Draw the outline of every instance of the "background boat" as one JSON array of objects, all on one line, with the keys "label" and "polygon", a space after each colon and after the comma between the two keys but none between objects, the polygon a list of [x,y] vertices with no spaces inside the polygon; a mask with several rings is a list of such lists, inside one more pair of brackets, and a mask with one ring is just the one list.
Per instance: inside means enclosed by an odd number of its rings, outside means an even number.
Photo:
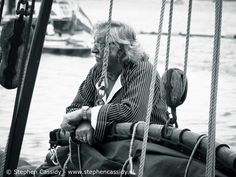
[{"label": "background boat", "polygon": [[[72,1],[58,0],[54,0],[53,3],[50,19],[47,30],[47,33],[45,37],[44,47],[43,51],[56,54],[62,54],[80,56],[86,56],[90,55],[91,51],[93,38],[91,34],[92,24],[88,17],[82,9],[77,2]],[[16,7],[9,7],[7,11],[6,6],[4,16],[3,14],[2,25],[8,21],[17,17],[14,12]],[[35,6],[34,21],[36,20],[38,15],[41,1],[40,0],[36,0]],[[13,2],[9,3],[12,6],[13,6]]]}]

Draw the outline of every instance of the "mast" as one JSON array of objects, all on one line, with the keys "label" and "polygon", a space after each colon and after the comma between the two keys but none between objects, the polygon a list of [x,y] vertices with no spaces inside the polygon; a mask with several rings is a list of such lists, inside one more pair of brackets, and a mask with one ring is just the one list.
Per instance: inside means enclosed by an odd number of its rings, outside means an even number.
[{"label": "mast", "polygon": [[34,30],[34,33],[28,58],[27,59],[27,63],[24,67],[24,73],[22,77],[22,81],[20,86],[18,86],[17,93],[17,98],[15,99],[15,103],[12,121],[8,140],[6,148],[6,152],[4,156],[4,170],[0,172],[1,173],[0,176],[7,177],[15,177],[14,171],[17,167],[18,162],[23,139],[30,105],[35,83],[36,78],[39,65],[41,57],[42,50],[45,37],[46,29],[48,22],[51,10],[53,0],[42,0],[40,10],[38,17],[36,26]]}]

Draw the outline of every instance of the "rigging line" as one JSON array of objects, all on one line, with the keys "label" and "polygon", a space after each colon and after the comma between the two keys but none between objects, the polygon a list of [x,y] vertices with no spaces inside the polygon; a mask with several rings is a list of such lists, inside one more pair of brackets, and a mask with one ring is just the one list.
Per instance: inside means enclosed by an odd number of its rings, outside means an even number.
[{"label": "rigging line", "polygon": [[173,8],[174,0],[171,0],[170,4],[169,17],[168,31],[167,44],[166,59],[165,67],[165,71],[169,70],[168,69],[169,63],[170,47],[171,37],[172,26],[173,12]]},{"label": "rigging line", "polygon": [[187,177],[188,176],[188,172],[190,167],[190,165],[193,159],[193,157],[195,153],[196,152],[199,145],[203,139],[207,137],[206,135],[201,135],[199,139],[197,141],[193,149],[189,159],[185,170],[184,177]]},{"label": "rigging line", "polygon": [[129,150],[128,158],[123,165],[122,168],[120,177],[122,177],[124,173],[125,169],[127,166],[128,164],[129,166],[129,174],[132,175],[136,175],[136,174],[133,167],[133,149],[136,135],[137,131],[137,128],[139,124],[143,124],[146,122],[142,121],[137,122],[135,123],[133,128],[132,135],[130,143]]},{"label": "rigging line", "polygon": [[[159,21],[159,25],[157,39],[155,54],[154,62],[153,66],[152,77],[150,86],[150,90],[148,104],[146,120],[145,124],[144,135],[143,139],[141,156],[139,170],[138,177],[142,177],[143,175],[144,168],[146,155],[147,142],[149,129],[150,123],[150,118],[152,110],[153,101],[154,93],[155,82],[157,73],[157,65],[159,53],[161,36],[162,29],[164,16],[166,0],[162,0],[161,10],[160,15]],[[160,86],[159,84],[159,88],[160,90]]]},{"label": "rigging line", "polygon": [[130,168],[130,174],[132,175],[136,175],[134,171],[133,164],[133,148],[136,134],[138,125],[141,124],[146,123],[142,121],[140,121],[136,123],[135,124],[133,128],[132,136],[130,144],[129,154],[128,157]]},{"label": "rigging line", "polygon": [[5,2],[5,0],[1,0],[1,4],[0,5],[1,5],[0,10],[0,23],[1,25],[2,15]]},{"label": "rigging line", "polygon": [[112,14],[113,4],[113,0],[110,0],[109,15],[107,25],[106,37],[105,41],[106,45],[105,43],[104,53],[102,69],[102,73],[101,75],[100,82],[104,82],[105,83],[105,87],[106,89],[108,85],[107,72],[108,65],[109,51],[110,36],[111,22]]},{"label": "rigging line", "polygon": [[192,0],[189,0],[188,13],[187,24],[186,39],[185,48],[184,63],[184,79],[185,81],[187,70],[188,58],[189,48],[190,32],[191,23],[192,9]]},{"label": "rigging line", "polygon": [[207,155],[206,160],[206,170],[205,175],[206,177],[210,177],[215,176],[215,144],[216,124],[216,108],[217,100],[218,80],[219,71],[220,55],[220,50],[221,34],[222,14],[222,8],[223,0],[219,0],[215,1],[215,28],[214,45],[213,56],[211,85],[210,106],[209,114],[208,131]]}]

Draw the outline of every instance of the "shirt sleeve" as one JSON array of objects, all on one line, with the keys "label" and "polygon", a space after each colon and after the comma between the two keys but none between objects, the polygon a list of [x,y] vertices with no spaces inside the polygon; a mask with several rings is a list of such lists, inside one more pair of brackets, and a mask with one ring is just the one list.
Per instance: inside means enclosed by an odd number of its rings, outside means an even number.
[{"label": "shirt sleeve", "polygon": [[[106,126],[113,123],[129,122],[133,122],[145,120],[147,109],[150,85],[151,81],[152,73],[152,65],[148,62],[142,62],[142,64],[137,65],[129,70],[127,73],[126,81],[127,87],[124,89],[121,101],[120,103],[111,103],[103,105],[99,110],[97,120],[97,124],[94,133],[95,138],[99,141],[102,141],[105,133]],[[156,86],[157,90],[159,89],[159,76],[157,76]],[[155,95],[160,92],[155,90]]]}]

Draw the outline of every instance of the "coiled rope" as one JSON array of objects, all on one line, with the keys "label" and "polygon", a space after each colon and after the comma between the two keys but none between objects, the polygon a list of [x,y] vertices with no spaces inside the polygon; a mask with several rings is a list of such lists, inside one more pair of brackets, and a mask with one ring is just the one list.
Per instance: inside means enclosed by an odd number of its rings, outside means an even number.
[{"label": "coiled rope", "polygon": [[173,12],[173,8],[174,0],[171,0],[170,4],[169,15],[168,31],[167,44],[166,59],[165,67],[165,71],[169,70],[168,69],[169,63],[170,47],[171,38],[172,26]]},{"label": "coiled rope", "polygon": [[[150,86],[150,90],[148,104],[146,120],[145,124],[144,135],[143,139],[141,156],[139,170],[138,177],[142,177],[143,175],[144,168],[146,155],[147,142],[149,129],[150,123],[150,118],[152,110],[153,101],[154,93],[155,82],[157,73],[157,65],[159,53],[161,36],[162,29],[163,23],[164,15],[166,0],[162,0],[161,10],[160,15],[159,22],[159,26],[157,36],[157,40],[155,53],[155,57],[153,66],[152,77]],[[159,88],[160,90],[160,86],[159,84]]]},{"label": "coiled rope", "polygon": [[102,99],[105,95],[105,90],[108,86],[107,70],[108,66],[109,53],[110,35],[111,24],[112,14],[113,4],[113,0],[110,0],[109,13],[109,15],[107,25],[107,29],[106,33],[105,44],[103,60],[102,71],[100,79],[98,83],[99,87],[99,91],[98,92],[99,94],[97,102],[97,105],[101,105],[105,103],[102,100]]},{"label": "coiled rope", "polygon": [[215,142],[216,122],[216,108],[217,100],[218,80],[219,69],[220,49],[221,30],[222,16],[222,0],[219,0],[215,1],[215,26],[214,45],[213,56],[211,85],[210,106],[209,114],[208,131],[207,155],[206,160],[206,171],[205,176],[207,177],[211,177],[215,176]]}]

